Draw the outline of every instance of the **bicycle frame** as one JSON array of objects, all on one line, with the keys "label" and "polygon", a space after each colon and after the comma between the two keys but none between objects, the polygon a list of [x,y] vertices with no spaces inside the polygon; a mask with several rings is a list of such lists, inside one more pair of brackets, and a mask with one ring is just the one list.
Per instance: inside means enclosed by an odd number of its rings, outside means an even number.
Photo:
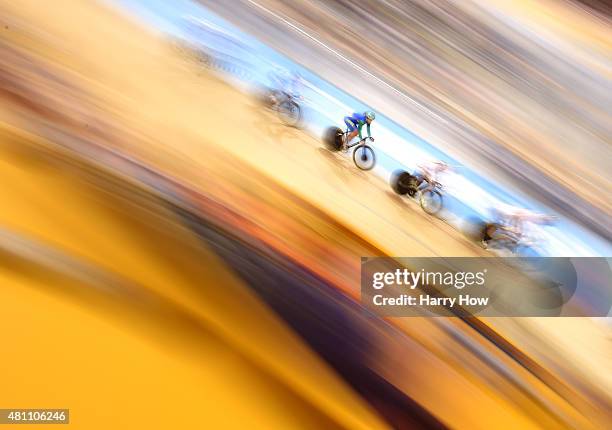
[{"label": "bicycle frame", "polygon": [[421,193],[428,191],[436,191],[436,190],[441,192],[443,190],[443,186],[440,182],[423,177],[423,183],[424,181],[427,185],[424,187],[419,186],[418,189]]},{"label": "bicycle frame", "polygon": [[[350,149],[357,146],[364,145],[368,138],[370,137],[365,137],[355,143],[349,144],[345,147],[348,149]],[[345,140],[348,135],[348,130],[343,133]]]}]

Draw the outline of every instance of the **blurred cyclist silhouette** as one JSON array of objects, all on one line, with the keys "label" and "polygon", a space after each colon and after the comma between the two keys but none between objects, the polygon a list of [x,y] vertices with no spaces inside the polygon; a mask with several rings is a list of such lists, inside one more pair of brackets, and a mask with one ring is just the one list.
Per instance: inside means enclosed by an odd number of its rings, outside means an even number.
[{"label": "blurred cyclist silhouette", "polygon": [[283,96],[289,96],[292,98],[296,98],[301,99],[304,85],[304,80],[299,72],[294,70],[290,71],[281,67],[276,67],[268,73],[268,78],[271,84],[272,90],[270,96],[274,104],[278,104]]},{"label": "blurred cyclist silhouette", "polygon": [[540,241],[540,235],[537,226],[549,225],[556,220],[555,216],[541,214],[522,208],[503,204],[491,209],[493,221],[487,224],[484,231],[484,236],[481,244],[486,248],[493,242],[518,244],[528,245],[535,244]]},{"label": "blurred cyclist silhouette", "polygon": [[452,170],[450,166],[446,163],[442,161],[433,161],[431,162],[422,163],[417,165],[417,170],[415,173],[419,186],[423,181],[430,183],[438,182],[437,180],[440,174]]}]

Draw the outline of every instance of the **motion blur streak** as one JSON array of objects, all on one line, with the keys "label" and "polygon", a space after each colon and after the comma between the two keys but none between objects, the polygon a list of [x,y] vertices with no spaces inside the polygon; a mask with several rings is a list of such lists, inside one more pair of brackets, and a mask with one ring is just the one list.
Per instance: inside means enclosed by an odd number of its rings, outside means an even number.
[{"label": "motion blur streak", "polygon": [[[2,180],[15,186],[3,188],[2,197],[9,210],[2,213],[2,223],[11,229],[2,233],[2,312],[4,323],[3,367],[12,370],[3,376],[2,404],[17,407],[24,404],[70,405],[75,413],[73,423],[81,428],[109,428],[115,420],[123,427],[185,427],[202,419],[211,426],[240,427],[240,423],[257,416],[252,427],[355,428],[385,428],[278,320],[224,268],[220,261],[198,243],[161,201],[103,172],[71,160],[62,160],[28,146],[26,139],[11,139],[3,133]],[[284,407],[279,410],[274,405],[281,399]]]},{"label": "motion blur streak", "polygon": [[609,329],[589,319],[382,319],[366,313],[358,304],[360,255],[481,256],[489,255],[443,223],[403,204],[363,173],[348,169],[344,162],[326,152],[315,138],[277,124],[244,94],[175,55],[166,40],[131,21],[105,3],[58,0],[45,9],[36,1],[0,2],[0,174],[3,209],[0,213],[0,313],[4,330],[1,348],[3,373],[0,407],[69,407],[73,428],[338,428],[357,429],[412,428],[605,428],[612,418]]}]

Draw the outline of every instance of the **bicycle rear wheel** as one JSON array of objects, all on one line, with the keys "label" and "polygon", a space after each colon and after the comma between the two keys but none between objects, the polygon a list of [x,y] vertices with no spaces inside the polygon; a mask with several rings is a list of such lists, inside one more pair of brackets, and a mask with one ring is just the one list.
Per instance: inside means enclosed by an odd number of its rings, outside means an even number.
[{"label": "bicycle rear wheel", "polygon": [[423,210],[427,213],[431,215],[438,213],[442,209],[443,205],[443,196],[439,191],[435,190],[426,190],[421,193],[420,198],[420,204]]},{"label": "bicycle rear wheel", "polygon": [[323,139],[326,146],[330,151],[339,151],[342,145],[343,131],[337,127],[333,126],[328,128],[325,132]]},{"label": "bicycle rear wheel", "polygon": [[360,169],[366,171],[370,170],[374,167],[376,162],[374,150],[367,145],[360,145],[354,150],[353,155],[353,160],[356,166]]},{"label": "bicycle rear wheel", "polygon": [[302,115],[300,106],[295,102],[291,100],[284,100],[279,104],[278,109],[278,113],[280,120],[287,125],[292,127],[296,127],[300,124]]},{"label": "bicycle rear wheel", "polygon": [[390,183],[391,187],[396,194],[403,195],[407,194],[413,197],[417,190],[417,178],[408,172],[402,170],[398,170],[392,173]]}]

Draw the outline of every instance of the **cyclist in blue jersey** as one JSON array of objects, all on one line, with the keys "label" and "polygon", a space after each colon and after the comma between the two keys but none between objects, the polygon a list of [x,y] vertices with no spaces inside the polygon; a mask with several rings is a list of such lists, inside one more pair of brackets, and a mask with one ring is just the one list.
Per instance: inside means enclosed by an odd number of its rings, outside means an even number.
[{"label": "cyclist in blue jersey", "polygon": [[343,143],[343,151],[347,148],[352,139],[359,135],[359,138],[362,139],[362,128],[365,124],[367,126],[367,130],[368,138],[373,141],[375,140],[371,136],[371,132],[370,127],[372,122],[375,118],[375,113],[371,111],[367,111],[363,113],[353,113],[352,116],[348,116],[343,119],[348,128],[349,133],[347,134],[345,139]]}]

